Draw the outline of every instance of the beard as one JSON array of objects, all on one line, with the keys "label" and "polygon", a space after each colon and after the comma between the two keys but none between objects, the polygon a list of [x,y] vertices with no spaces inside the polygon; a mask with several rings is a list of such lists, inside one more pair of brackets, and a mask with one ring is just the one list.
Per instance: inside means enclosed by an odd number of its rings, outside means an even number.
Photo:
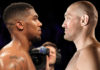
[{"label": "beard", "polygon": [[31,50],[36,46],[34,45],[41,41],[41,37],[35,37],[30,40],[31,44],[30,47],[31,45],[30,50]]},{"label": "beard", "polygon": [[31,40],[32,44],[39,42],[40,40],[41,42],[41,37],[35,37]]}]

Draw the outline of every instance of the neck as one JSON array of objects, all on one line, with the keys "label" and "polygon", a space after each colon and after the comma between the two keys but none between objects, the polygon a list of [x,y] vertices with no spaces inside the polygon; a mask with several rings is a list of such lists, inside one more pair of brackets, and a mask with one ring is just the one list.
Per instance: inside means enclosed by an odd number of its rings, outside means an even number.
[{"label": "neck", "polygon": [[27,52],[29,51],[31,44],[31,43],[24,35],[18,34],[14,34],[16,35],[12,35],[12,41],[15,45],[16,46],[22,49]]},{"label": "neck", "polygon": [[82,49],[86,47],[88,47],[88,45],[93,44],[91,43],[95,43],[93,42],[97,40],[96,39],[94,33],[89,34],[83,33],[81,33],[81,35],[77,37],[74,41],[75,45],[76,45],[77,51]]}]

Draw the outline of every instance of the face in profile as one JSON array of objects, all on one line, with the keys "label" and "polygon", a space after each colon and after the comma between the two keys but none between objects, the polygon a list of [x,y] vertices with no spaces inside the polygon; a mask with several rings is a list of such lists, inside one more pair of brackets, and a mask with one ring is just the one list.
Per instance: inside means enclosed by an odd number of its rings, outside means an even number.
[{"label": "face in profile", "polygon": [[64,39],[66,40],[73,41],[76,37],[77,39],[78,34],[79,35],[81,29],[80,20],[80,16],[79,18],[78,13],[74,8],[74,6],[70,6],[72,7],[69,7],[65,13],[64,17],[65,17],[64,23],[62,25],[63,28],[65,28],[64,34],[65,32]]},{"label": "face in profile", "polygon": [[42,25],[38,18],[38,16],[34,9],[29,9],[31,10],[28,10],[29,15],[27,17],[26,16],[24,21],[25,23],[26,33],[29,39],[32,40],[36,40],[34,41],[42,39],[41,38],[41,27]]},{"label": "face in profile", "polygon": [[48,59],[49,59],[49,65],[52,64],[50,65],[55,64],[56,60],[56,49],[54,47],[50,46],[46,46],[46,49],[47,47],[50,51]]}]

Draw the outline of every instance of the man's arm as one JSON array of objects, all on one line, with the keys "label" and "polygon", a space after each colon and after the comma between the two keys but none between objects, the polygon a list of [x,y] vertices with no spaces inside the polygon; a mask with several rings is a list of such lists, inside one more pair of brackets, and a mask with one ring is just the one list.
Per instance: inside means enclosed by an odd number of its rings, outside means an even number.
[{"label": "man's arm", "polygon": [[17,55],[10,56],[12,55],[8,55],[6,56],[0,57],[0,62],[1,60],[0,64],[0,68],[2,68],[0,70],[24,70],[28,70],[27,63],[24,57],[16,56]]},{"label": "man's arm", "polygon": [[78,60],[77,65],[78,70],[100,70],[99,67],[99,63],[98,59],[95,48],[94,49],[92,48],[88,48],[80,52],[80,55]]}]

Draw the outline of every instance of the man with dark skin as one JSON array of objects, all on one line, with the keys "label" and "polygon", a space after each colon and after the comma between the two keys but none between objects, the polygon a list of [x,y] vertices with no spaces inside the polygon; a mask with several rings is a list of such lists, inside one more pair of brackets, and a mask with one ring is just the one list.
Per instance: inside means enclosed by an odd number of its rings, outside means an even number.
[{"label": "man with dark skin", "polygon": [[22,2],[17,2],[19,3],[13,3],[8,6],[4,11],[3,16],[4,23],[5,23],[11,35],[12,40],[11,41],[10,43],[9,43],[1,49],[0,56],[0,70],[36,70],[35,65],[34,65],[30,56],[29,53],[30,46],[32,46],[32,42],[34,42],[38,40],[41,40],[41,28],[42,24],[41,23],[38,19],[38,15],[34,9],[30,4]]},{"label": "man with dark skin", "polygon": [[70,5],[65,13],[65,19],[63,24],[62,27],[65,28],[65,32],[64,39],[66,40],[73,41],[75,43],[77,50],[76,52],[69,63],[65,70],[100,70],[100,44],[97,40],[95,36],[95,29],[97,24],[98,18],[98,13],[95,7],[91,2],[87,1],[80,1],[76,2]]}]

